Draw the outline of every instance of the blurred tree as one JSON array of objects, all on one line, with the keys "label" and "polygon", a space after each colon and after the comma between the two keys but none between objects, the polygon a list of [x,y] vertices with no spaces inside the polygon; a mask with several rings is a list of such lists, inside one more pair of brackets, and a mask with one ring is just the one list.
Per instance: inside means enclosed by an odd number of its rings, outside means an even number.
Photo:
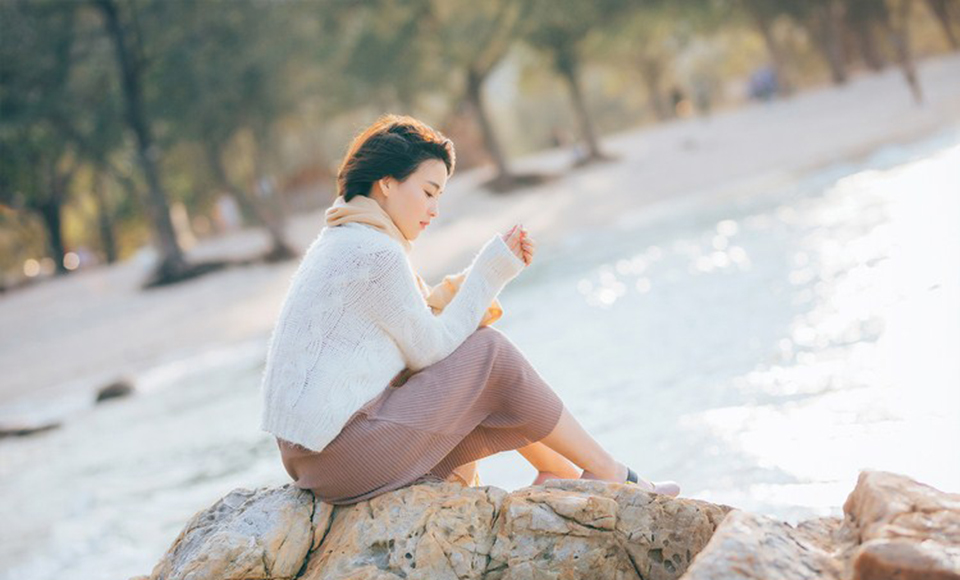
[{"label": "blurred tree", "polygon": [[674,115],[666,96],[664,84],[678,43],[675,35],[679,29],[669,5],[661,2],[644,4],[621,19],[613,26],[609,34],[597,36],[597,49],[608,59],[625,62],[628,66],[638,71],[645,87],[650,108],[658,120],[666,120]]},{"label": "blurred tree", "polygon": [[[154,140],[150,114],[145,108],[144,93],[144,78],[147,72],[146,56],[143,49],[145,42],[138,24],[136,3],[130,1],[122,12],[117,0],[90,0],[102,16],[105,30],[114,45],[116,62],[122,90],[126,121],[135,138],[138,161],[147,183],[148,199],[157,248],[160,259],[151,284],[161,284],[173,282],[189,277],[191,273],[177,240],[170,215],[169,205],[162,185],[158,164],[160,151]],[[160,0],[151,0],[155,5]]]},{"label": "blurred tree", "polygon": [[882,70],[886,64],[877,34],[878,29],[881,23],[886,17],[886,9],[883,2],[876,0],[844,0],[845,6],[845,22],[854,36],[862,58],[867,67],[875,71]]},{"label": "blurred tree", "polygon": [[916,103],[922,103],[923,95],[916,69],[911,48],[910,32],[910,25],[911,11],[914,4],[913,0],[886,0],[886,17],[883,21],[888,31],[888,35],[894,48],[898,64]]},{"label": "blurred tree", "polygon": [[801,19],[811,33],[817,47],[822,53],[830,71],[831,78],[835,84],[845,84],[849,76],[847,69],[847,57],[843,40],[843,29],[845,21],[846,6],[842,0],[807,0],[802,9],[806,17]]},{"label": "blurred tree", "polygon": [[549,55],[555,69],[568,87],[579,127],[581,139],[586,149],[581,164],[608,158],[601,152],[592,120],[583,95],[581,75],[582,71],[582,44],[589,33],[602,34],[605,29],[636,7],[635,3],[624,0],[598,0],[591,2],[581,2],[577,0],[532,0],[534,4],[533,10],[522,33],[523,39],[534,47],[543,51]]},{"label": "blurred tree", "polygon": [[676,54],[689,44],[696,34],[711,34],[718,28],[718,24],[728,13],[726,5],[710,0],[691,0],[682,3],[670,2],[666,0],[647,0],[617,19],[605,34],[594,36],[594,44],[602,60],[624,61],[631,68],[638,71],[643,82],[651,109],[657,119],[662,120],[675,116],[676,112],[671,106],[665,92],[665,86]]},{"label": "blurred tree", "polygon": [[128,191],[127,204],[141,197],[132,177],[115,162],[125,149],[123,133],[122,110],[118,79],[109,64],[113,59],[112,46],[108,38],[101,33],[101,26],[95,15],[85,10],[78,10],[74,13],[77,32],[76,52],[80,56],[74,61],[70,99],[74,108],[70,115],[58,115],[52,118],[62,136],[74,145],[79,158],[83,163],[91,165],[96,175],[91,181],[90,192],[96,205],[97,229],[104,258],[109,263],[115,262],[119,255],[117,237],[115,233],[119,201],[107,193],[109,180],[125,184]]},{"label": "blurred tree", "polygon": [[788,66],[788,57],[785,49],[777,39],[774,28],[775,21],[780,17],[790,15],[795,16],[802,7],[797,3],[803,0],[787,0],[783,2],[776,0],[740,0],[740,4],[756,25],[763,39],[777,78],[779,93],[786,95],[792,94],[794,87],[794,82]]},{"label": "blurred tree", "polygon": [[960,49],[960,42],[954,28],[956,24],[960,24],[960,0],[927,0],[928,7],[937,19],[950,46],[954,50]]},{"label": "blurred tree", "polygon": [[464,71],[464,98],[469,102],[482,134],[485,147],[496,167],[496,175],[489,185],[496,191],[505,191],[522,182],[511,171],[484,102],[483,84],[493,69],[502,61],[516,37],[523,22],[528,17],[531,5],[530,1],[500,0],[479,3],[468,0],[433,0],[430,5],[431,37],[437,43],[448,67]]},{"label": "blurred tree", "polygon": [[[157,59],[152,81],[166,90],[154,91],[159,118],[165,122],[170,141],[189,140],[201,145],[208,166],[217,186],[235,197],[247,216],[266,229],[271,239],[271,248],[266,256],[270,259],[286,259],[295,255],[284,235],[284,215],[277,202],[242,185],[244,180],[233,177],[225,160],[225,150],[233,138],[244,128],[257,137],[256,157],[262,157],[271,125],[295,104],[285,78],[285,64],[291,57],[290,34],[283,34],[290,15],[279,6],[248,0],[236,0],[226,5],[211,3],[174,3],[165,16],[171,25],[162,38],[164,49]],[[254,160],[254,173],[246,182],[251,185],[265,174],[263,161]]]},{"label": "blurred tree", "polygon": [[70,81],[75,59],[75,5],[15,0],[0,4],[0,203],[34,212],[41,218],[46,230],[50,254],[56,265],[56,272],[61,275],[68,271],[64,265],[65,243],[63,238],[62,213],[78,163],[75,150],[65,137],[63,129],[78,112],[71,90]]},{"label": "blurred tree", "polygon": [[444,49],[427,37],[432,33],[431,0],[410,0],[403,2],[388,0],[372,0],[367,2],[331,0],[313,5],[320,12],[323,34],[335,39],[335,49],[328,55],[324,50],[323,58],[329,58],[329,74],[336,76],[323,84],[329,105],[339,112],[353,111],[362,106],[372,106],[378,113],[397,107],[409,111],[415,107],[420,96],[433,91],[444,92],[449,78],[441,54]]}]

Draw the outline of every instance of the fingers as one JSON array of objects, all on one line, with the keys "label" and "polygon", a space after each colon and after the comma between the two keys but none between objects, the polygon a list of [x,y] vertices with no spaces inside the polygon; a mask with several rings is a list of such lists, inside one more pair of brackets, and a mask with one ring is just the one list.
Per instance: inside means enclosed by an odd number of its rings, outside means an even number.
[{"label": "fingers", "polygon": [[530,265],[529,264],[532,260],[534,254],[534,250],[528,246],[524,246],[522,249],[522,258],[526,264]]},{"label": "fingers", "polygon": [[513,252],[519,256],[521,251],[521,243],[522,243],[520,235],[519,230],[516,230],[507,240],[507,244]]},{"label": "fingers", "polygon": [[527,236],[525,231],[521,241],[521,246],[522,258],[528,266],[531,262],[536,249],[536,243],[531,238]]},{"label": "fingers", "polygon": [[519,223],[507,231],[503,236],[504,241],[513,249],[519,247],[522,231]]},{"label": "fingers", "polygon": [[526,229],[520,224],[516,224],[509,230],[503,234],[503,239],[514,254],[519,258],[523,260],[525,264],[529,265],[536,250],[536,243],[530,238]]}]

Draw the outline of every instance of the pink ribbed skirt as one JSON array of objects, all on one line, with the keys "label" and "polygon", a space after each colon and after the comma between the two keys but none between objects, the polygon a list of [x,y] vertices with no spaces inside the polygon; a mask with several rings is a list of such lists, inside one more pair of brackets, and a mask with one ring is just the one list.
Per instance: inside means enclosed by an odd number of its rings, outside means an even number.
[{"label": "pink ribbed skirt", "polygon": [[277,438],[283,466],[299,488],[311,490],[322,501],[336,505],[353,504],[409,485],[426,481],[443,481],[459,466],[500,452],[524,447],[547,436],[558,423],[563,407],[562,401],[508,338],[493,327],[482,327],[475,332],[448,357],[414,374],[402,373],[379,394],[355,413],[334,440],[319,452]]}]

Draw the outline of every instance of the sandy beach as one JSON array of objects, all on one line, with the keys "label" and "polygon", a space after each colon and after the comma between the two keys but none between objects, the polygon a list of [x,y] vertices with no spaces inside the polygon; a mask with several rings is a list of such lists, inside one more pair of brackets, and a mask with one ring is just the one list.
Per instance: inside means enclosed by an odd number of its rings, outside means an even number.
[{"label": "sandy beach", "polygon": [[[695,203],[700,199],[753,191],[761,192],[804,170],[867,153],[882,144],[908,141],[960,123],[960,54],[920,62],[919,73],[927,101],[916,106],[898,70],[856,76],[846,87],[826,87],[768,104],[756,104],[706,118],[693,118],[606,136],[603,148],[618,160],[569,172],[570,150],[553,150],[513,161],[514,170],[562,173],[556,180],[507,195],[494,195],[476,187],[490,175],[487,168],[456,174],[448,185],[438,220],[417,242],[411,259],[430,283],[466,265],[474,251],[495,232],[521,221],[539,242],[539,259],[555,258],[576,245],[579,233],[619,220],[642,221],[668,204]],[[52,417],[91,403],[94,390],[117,377],[131,375],[142,389],[150,389],[148,370],[169,361],[194,358],[198,364],[228,347],[246,342],[257,349],[271,329],[297,262],[236,268],[170,287],[143,292],[138,288],[149,268],[149,251],[132,260],[47,282],[0,296],[0,368],[0,421]],[[263,233],[251,230],[201,243],[190,251],[191,258],[251,255],[267,245]],[[322,211],[295,216],[288,227],[293,242],[303,250],[323,227]]]},{"label": "sandy beach", "polygon": [[[857,77],[844,88],[824,87],[786,100],[609,135],[602,146],[618,160],[570,172],[571,150],[552,150],[514,161],[515,171],[559,174],[552,181],[502,197],[478,189],[490,170],[464,171],[449,182],[438,219],[416,243],[412,261],[430,282],[463,267],[487,238],[521,220],[541,244],[534,262],[500,296],[506,314],[496,324],[519,348],[592,436],[616,457],[647,478],[677,480],[685,497],[731,506],[793,523],[814,517],[837,516],[861,469],[893,471],[952,493],[960,488],[960,468],[951,459],[960,433],[960,362],[960,240],[956,226],[960,198],[960,55],[923,62],[919,70],[928,101],[917,107],[897,71]],[[75,577],[110,580],[148,573],[194,514],[235,489],[289,484],[273,437],[259,430],[260,386],[266,343],[297,262],[237,267],[151,292],[138,289],[150,268],[149,251],[123,263],[52,280],[0,296],[0,422],[57,420],[60,427],[36,435],[0,439],[0,580]],[[527,487],[537,474],[531,465],[511,449],[480,460],[481,484],[509,491]],[[252,256],[266,248],[266,236],[254,230],[204,241],[189,251],[192,259]],[[138,395],[94,407],[94,390],[124,374],[132,378]],[[292,218],[290,237],[303,250],[322,228],[322,210]]]}]

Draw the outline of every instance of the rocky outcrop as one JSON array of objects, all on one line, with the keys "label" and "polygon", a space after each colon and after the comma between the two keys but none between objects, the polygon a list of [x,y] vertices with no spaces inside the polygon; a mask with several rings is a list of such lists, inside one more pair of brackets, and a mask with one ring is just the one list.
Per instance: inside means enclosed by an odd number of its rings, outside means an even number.
[{"label": "rocky outcrop", "polygon": [[658,580],[675,579],[851,580],[904,579],[960,580],[960,498],[895,474],[865,471],[844,506],[845,518],[817,518],[794,526],[763,516],[701,501],[650,494],[631,486],[561,479],[507,493],[497,487],[466,487],[451,482],[429,482],[411,486],[350,506],[330,506],[293,486],[235,491],[192,518],[150,575],[149,580],[268,580],[272,579],[335,580],[452,579],[512,580],[597,578]]},{"label": "rocky outcrop", "polygon": [[315,501],[312,494],[286,487],[255,490],[234,490],[211,507],[197,514],[189,521],[172,546],[155,568],[150,577],[165,579],[242,579],[293,578],[298,574],[309,552],[318,546],[330,516],[329,506]]},{"label": "rocky outcrop", "polygon": [[709,539],[730,508],[701,501],[650,494],[633,486],[611,485],[593,481],[553,480],[542,486],[527,487],[510,493],[495,487],[464,487],[457,483],[431,482],[411,486],[350,506],[330,506],[291,486],[254,490],[235,490],[208,509],[194,515],[150,576],[150,580],[354,579],[455,579],[514,580],[540,578],[642,578],[650,580],[678,578]]},{"label": "rocky outcrop", "polygon": [[852,537],[853,547],[848,562],[854,580],[868,580],[894,578],[901,580],[960,580],[960,495],[944,493],[900,475],[880,472],[866,472],[861,474],[856,488],[844,505],[845,523]]},{"label": "rocky outcrop", "polygon": [[882,472],[862,472],[854,490],[844,504],[844,518],[826,518],[804,522],[795,527],[762,516],[736,511],[725,518],[708,545],[697,557],[683,578],[687,580],[728,579],[732,580],[763,579],[806,580],[960,580],[960,496],[943,492],[900,475]]}]

